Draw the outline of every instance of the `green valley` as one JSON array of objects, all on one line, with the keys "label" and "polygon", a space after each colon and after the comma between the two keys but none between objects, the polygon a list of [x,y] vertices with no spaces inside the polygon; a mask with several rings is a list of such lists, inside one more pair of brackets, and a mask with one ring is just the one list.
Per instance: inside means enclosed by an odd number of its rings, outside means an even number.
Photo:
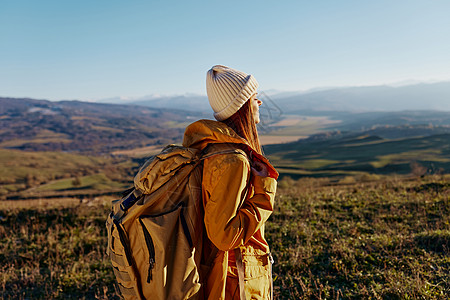
[{"label": "green valley", "polygon": [[317,177],[354,175],[359,176],[366,174],[386,175],[390,174],[405,175],[422,170],[420,175],[450,172],[450,134],[443,134],[420,137],[410,137],[391,139],[363,134],[359,135],[352,134],[315,140],[312,138],[291,143],[275,145],[268,145],[264,147],[265,152],[283,176],[290,176],[294,178],[305,176]]}]

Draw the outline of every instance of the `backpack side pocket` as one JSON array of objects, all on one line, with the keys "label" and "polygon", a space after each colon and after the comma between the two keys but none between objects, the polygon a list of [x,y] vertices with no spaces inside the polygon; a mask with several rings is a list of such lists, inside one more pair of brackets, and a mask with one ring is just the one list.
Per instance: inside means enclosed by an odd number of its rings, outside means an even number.
[{"label": "backpack side pocket", "polygon": [[141,299],[139,286],[138,285],[138,281],[135,274],[134,265],[126,234],[121,224],[110,215],[108,218],[106,225],[108,234],[108,241],[107,254],[110,258],[115,276],[120,290],[125,299]]},{"label": "backpack side pocket", "polygon": [[197,293],[200,288],[200,282],[199,271],[194,260],[194,254],[195,250],[192,246],[192,239],[183,214],[184,208],[181,203],[170,211],[155,215],[142,215],[137,220],[141,227],[140,233],[141,237],[143,250],[145,254],[145,261],[138,267],[146,270],[140,270],[140,274],[147,274],[147,281],[152,288],[145,289],[144,294],[145,298],[160,299],[182,299],[186,295],[193,295]]}]

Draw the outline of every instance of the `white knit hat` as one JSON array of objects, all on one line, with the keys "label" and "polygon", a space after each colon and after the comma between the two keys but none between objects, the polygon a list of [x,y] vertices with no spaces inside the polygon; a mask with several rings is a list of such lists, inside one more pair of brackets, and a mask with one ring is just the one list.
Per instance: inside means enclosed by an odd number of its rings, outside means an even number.
[{"label": "white knit hat", "polygon": [[227,119],[240,109],[245,102],[254,94],[255,94],[258,87],[258,83],[254,77],[243,72],[221,65],[215,65],[207,72],[206,85],[208,98],[211,106],[214,112],[214,117],[219,121]]}]

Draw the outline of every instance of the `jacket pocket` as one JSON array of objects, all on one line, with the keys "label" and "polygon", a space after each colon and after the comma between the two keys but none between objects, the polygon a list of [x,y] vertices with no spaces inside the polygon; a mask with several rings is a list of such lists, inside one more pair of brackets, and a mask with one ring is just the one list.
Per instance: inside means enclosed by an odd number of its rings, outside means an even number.
[{"label": "jacket pocket", "polygon": [[243,254],[244,273],[244,277],[247,281],[247,279],[252,279],[262,277],[266,277],[270,275],[270,254],[261,254],[263,255],[255,254]]},{"label": "jacket pocket", "polygon": [[267,300],[271,298],[270,294],[271,284],[271,267],[270,254],[265,254],[261,255],[255,254],[251,255],[245,254],[247,255],[243,255],[244,272],[245,284],[245,288],[246,298],[249,299]]}]

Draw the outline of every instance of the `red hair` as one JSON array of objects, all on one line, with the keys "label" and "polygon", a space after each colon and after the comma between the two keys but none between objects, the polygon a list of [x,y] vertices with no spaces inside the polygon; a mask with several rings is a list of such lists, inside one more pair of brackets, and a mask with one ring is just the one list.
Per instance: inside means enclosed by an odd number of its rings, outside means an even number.
[{"label": "red hair", "polygon": [[247,141],[248,143],[257,153],[262,154],[262,150],[260,144],[259,138],[255,121],[254,116],[253,108],[251,104],[252,98],[255,96],[253,96],[248,100],[247,100],[243,106],[235,113],[228,119],[221,121],[231,128],[241,137]]}]

